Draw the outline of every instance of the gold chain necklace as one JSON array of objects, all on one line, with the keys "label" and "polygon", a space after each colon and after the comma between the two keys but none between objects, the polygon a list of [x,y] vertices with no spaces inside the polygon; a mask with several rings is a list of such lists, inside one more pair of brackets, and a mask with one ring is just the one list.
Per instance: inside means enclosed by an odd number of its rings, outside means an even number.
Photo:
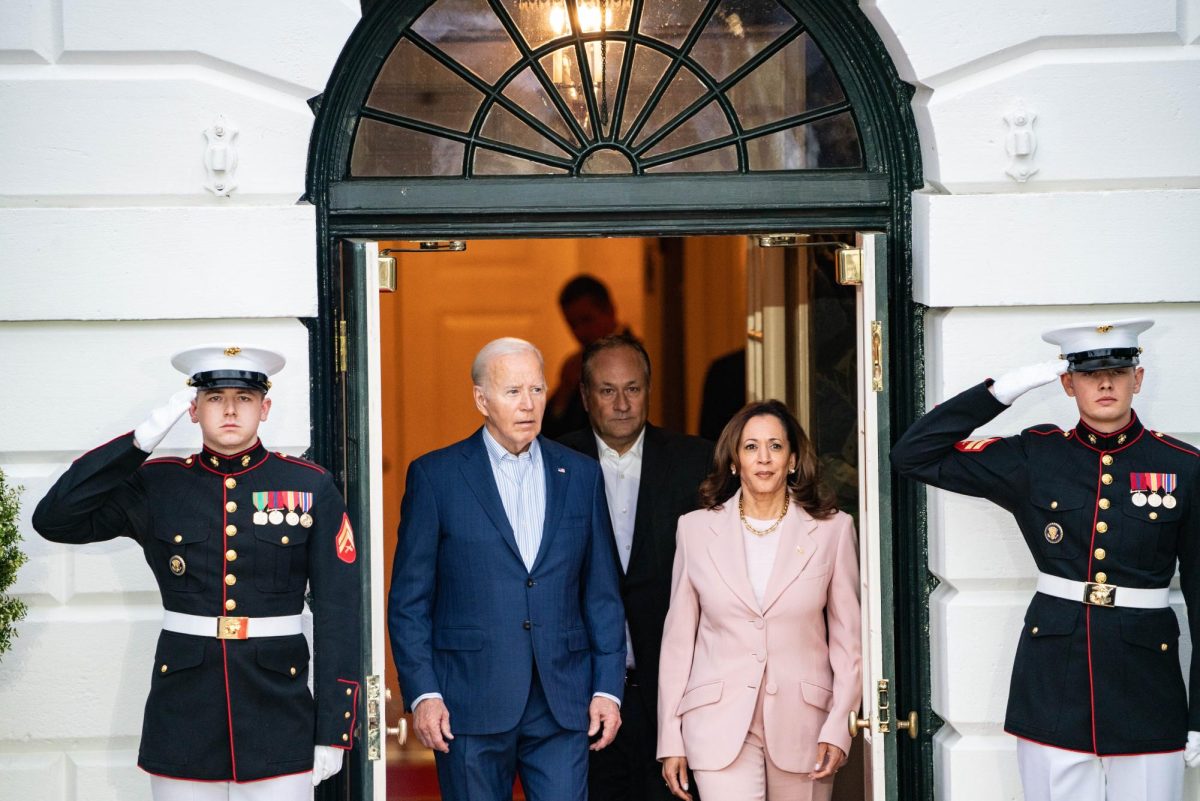
[{"label": "gold chain necklace", "polygon": [[785,491],[785,498],[782,510],[779,515],[771,526],[764,530],[759,530],[755,528],[748,522],[744,509],[744,496],[739,496],[739,513],[741,521],[746,530],[759,537],[764,537],[770,534],[776,530],[784,518],[788,510],[790,502],[790,493]]}]

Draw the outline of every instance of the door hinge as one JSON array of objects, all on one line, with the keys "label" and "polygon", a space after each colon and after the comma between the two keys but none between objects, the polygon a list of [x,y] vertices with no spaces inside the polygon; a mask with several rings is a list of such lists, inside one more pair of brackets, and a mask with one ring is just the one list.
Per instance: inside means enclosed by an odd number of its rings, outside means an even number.
[{"label": "door hinge", "polygon": [[877,697],[878,733],[886,733],[890,732],[891,719],[890,714],[889,683],[889,679],[879,679],[877,683]]},{"label": "door hinge", "polygon": [[345,320],[338,320],[338,333],[336,337],[336,347],[338,364],[338,368],[341,373],[346,373],[348,368],[347,324]]},{"label": "door hinge", "polygon": [[397,262],[395,257],[388,255],[381,255],[377,259],[379,291],[382,292],[394,293],[397,289]]},{"label": "door hinge", "polygon": [[381,722],[383,715],[383,708],[381,690],[381,677],[377,675],[367,675],[366,680],[367,734],[367,756],[369,761],[378,761],[382,755]]},{"label": "door hinge", "polygon": [[878,321],[871,321],[871,357],[872,361],[871,370],[871,376],[872,392],[882,392],[884,388],[882,360],[882,323]]},{"label": "door hinge", "polygon": [[852,285],[856,286],[862,284],[862,265],[863,253],[862,248],[846,247],[837,251],[836,261],[837,267],[837,282],[842,285]]}]

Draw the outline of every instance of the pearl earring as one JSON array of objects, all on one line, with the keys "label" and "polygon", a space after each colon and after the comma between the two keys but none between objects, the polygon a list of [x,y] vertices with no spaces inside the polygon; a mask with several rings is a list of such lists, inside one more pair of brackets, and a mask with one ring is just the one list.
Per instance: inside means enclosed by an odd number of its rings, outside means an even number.
[{"label": "pearl earring", "polygon": [[731,464],[730,469],[731,475],[736,475],[736,467],[732,465]]}]

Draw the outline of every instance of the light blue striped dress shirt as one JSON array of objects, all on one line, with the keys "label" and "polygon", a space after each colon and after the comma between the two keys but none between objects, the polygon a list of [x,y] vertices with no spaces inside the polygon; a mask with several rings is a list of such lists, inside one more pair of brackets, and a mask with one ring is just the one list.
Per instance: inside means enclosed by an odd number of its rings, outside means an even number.
[{"label": "light blue striped dress shirt", "polygon": [[500,445],[485,427],[483,431],[483,438],[498,491],[507,517],[512,527],[518,548],[527,570],[532,568],[541,542],[546,510],[546,481],[541,451],[537,439],[533,440],[528,449],[519,455],[513,455]]}]

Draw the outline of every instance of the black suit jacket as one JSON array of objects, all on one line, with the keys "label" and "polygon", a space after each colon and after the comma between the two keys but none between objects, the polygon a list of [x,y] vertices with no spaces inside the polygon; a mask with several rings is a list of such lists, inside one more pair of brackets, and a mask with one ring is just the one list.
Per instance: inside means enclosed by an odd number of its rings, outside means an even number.
[{"label": "black suit jacket", "polygon": [[[645,433],[633,542],[627,571],[621,578],[621,590],[639,682],[651,710],[656,709],[659,655],[665,617],[668,610],[678,517],[698,508],[697,490],[712,466],[713,444],[701,438],[668,431],[648,424]],[[594,458],[599,458],[594,432],[588,427],[563,436],[560,443]],[[613,553],[617,558],[614,540]]]}]

